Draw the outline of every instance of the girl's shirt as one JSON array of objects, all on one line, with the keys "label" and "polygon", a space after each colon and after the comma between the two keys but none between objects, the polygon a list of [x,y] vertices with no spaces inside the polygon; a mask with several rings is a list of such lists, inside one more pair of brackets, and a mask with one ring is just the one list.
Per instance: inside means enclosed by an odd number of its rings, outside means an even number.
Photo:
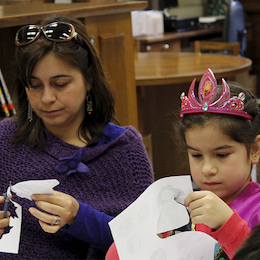
[{"label": "girl's shirt", "polygon": [[223,249],[230,259],[232,258],[236,250],[242,242],[246,239],[250,232],[252,228],[260,223],[260,184],[252,182],[247,185],[247,186],[229,205],[234,212],[230,219],[225,223],[222,227],[215,231],[203,224],[196,224],[196,231],[201,231],[210,235],[217,240]]},{"label": "girl's shirt", "polygon": [[[229,205],[234,212],[230,219],[219,229],[215,231],[203,224],[196,224],[196,231],[200,231],[208,234],[217,240],[230,259],[232,258],[236,250],[239,246],[248,236],[252,228],[260,223],[260,184],[252,182],[247,185],[247,186]],[[108,251],[106,255],[106,260],[114,260],[119,259],[115,243],[113,243]]]}]

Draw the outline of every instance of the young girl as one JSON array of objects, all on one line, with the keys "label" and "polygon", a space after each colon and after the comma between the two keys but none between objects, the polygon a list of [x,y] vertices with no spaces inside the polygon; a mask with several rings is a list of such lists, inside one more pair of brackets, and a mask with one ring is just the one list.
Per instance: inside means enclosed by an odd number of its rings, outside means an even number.
[{"label": "young girl", "polygon": [[[258,163],[260,154],[260,128],[258,103],[252,94],[235,85],[230,86],[222,79],[222,86],[217,86],[217,81],[209,68],[201,79],[198,89],[198,95],[194,93],[195,79],[191,85],[188,97],[183,93],[181,97],[182,101],[181,110],[181,119],[176,128],[177,132],[187,149],[192,178],[201,189],[192,193],[186,198],[185,203],[190,213],[190,217],[196,231],[201,231],[210,235],[218,241],[220,245],[215,254],[215,259],[231,259],[239,246],[247,237],[253,227],[260,223],[260,185],[251,181],[251,171],[252,165]],[[106,260],[113,260],[118,259],[114,243],[106,255]]]},{"label": "young girl", "polygon": [[[194,181],[201,189],[190,194],[186,199],[185,204],[189,209],[191,221],[195,226],[195,230],[204,232],[210,235],[218,241],[220,245],[214,259],[231,259],[235,251],[250,232],[250,230],[260,222],[260,184],[252,182],[251,177],[252,165],[258,163],[260,152],[260,137],[259,108],[256,100],[251,93],[234,85],[230,86],[222,79],[222,86],[218,86],[212,71],[208,69],[201,80],[198,89],[198,95],[199,99],[195,98],[194,88],[195,80],[191,84],[188,97],[181,95],[182,103],[180,114],[182,118],[178,127],[178,131],[187,149],[191,175]],[[210,90],[205,91],[204,85],[211,85]],[[219,98],[217,91],[221,93]]]}]

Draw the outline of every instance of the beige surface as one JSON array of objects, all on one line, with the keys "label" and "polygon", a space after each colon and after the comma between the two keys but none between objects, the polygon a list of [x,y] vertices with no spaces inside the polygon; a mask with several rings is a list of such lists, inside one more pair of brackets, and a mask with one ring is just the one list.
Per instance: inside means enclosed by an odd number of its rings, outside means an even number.
[{"label": "beige surface", "polygon": [[223,77],[227,78],[250,70],[252,63],[251,59],[235,56],[221,55],[178,52],[162,53],[164,52],[144,53],[135,53],[135,62],[136,84],[138,86],[147,86],[154,85],[158,86],[168,84],[172,84],[190,82],[196,77],[198,80],[203,75],[207,68],[211,68],[217,78]]}]

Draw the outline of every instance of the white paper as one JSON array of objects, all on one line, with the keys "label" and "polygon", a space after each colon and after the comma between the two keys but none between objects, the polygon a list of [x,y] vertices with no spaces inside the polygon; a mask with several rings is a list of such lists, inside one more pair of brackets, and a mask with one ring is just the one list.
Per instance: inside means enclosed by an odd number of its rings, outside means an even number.
[{"label": "white paper", "polygon": [[11,228],[9,232],[10,233],[3,234],[0,240],[0,252],[9,253],[18,254],[20,239],[21,228],[22,218],[22,207],[17,203],[11,200],[10,199],[9,203],[13,203],[16,208],[16,210],[15,211],[18,217],[14,217],[10,216],[10,223],[9,225]]},{"label": "white paper", "polygon": [[[10,199],[9,203],[13,203],[16,208],[15,212],[18,217],[10,216],[10,222],[9,226],[11,227],[9,233],[4,234],[0,239],[0,252],[18,254],[19,248],[20,238],[22,219],[22,207],[17,203]],[[7,194],[10,195],[12,191],[22,198],[26,198],[31,200],[31,194],[54,194],[53,188],[59,184],[59,181],[55,179],[51,179],[49,180],[31,180],[17,183],[11,187],[11,191],[10,190],[10,185],[7,190]]]},{"label": "white paper", "polygon": [[160,179],[155,182],[146,189],[139,197],[139,198],[109,223],[110,228],[117,248],[120,259],[127,260],[180,260],[214,260],[214,249],[217,241],[205,233],[194,231],[187,231],[176,234],[164,239],[159,238],[157,234],[162,232],[179,229],[189,223],[189,215],[184,203],[186,197],[193,191],[190,176],[173,176]]},{"label": "white paper", "polygon": [[162,11],[154,10],[146,10],[144,11],[132,11],[131,13],[132,33],[133,37],[142,36],[156,35],[163,34],[164,32],[164,26],[163,15]]},{"label": "white paper", "polygon": [[11,189],[12,192],[16,193],[16,195],[22,198],[26,198],[30,200],[32,200],[31,197],[31,195],[36,194],[54,194],[54,192],[53,188],[59,184],[59,181],[55,179],[50,179],[48,180],[32,180],[20,182],[12,186]]}]

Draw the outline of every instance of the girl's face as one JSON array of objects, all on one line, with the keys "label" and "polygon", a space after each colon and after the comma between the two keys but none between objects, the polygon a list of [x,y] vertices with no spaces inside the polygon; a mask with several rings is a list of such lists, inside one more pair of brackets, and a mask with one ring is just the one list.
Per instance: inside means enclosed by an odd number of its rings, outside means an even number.
[{"label": "girl's face", "polygon": [[85,80],[80,70],[80,69],[73,67],[66,61],[54,55],[54,53],[50,52],[43,57],[36,65],[32,73],[31,84],[26,90],[29,101],[35,113],[42,119],[44,124],[49,131],[62,128],[66,129],[75,127],[79,127],[84,117],[86,92],[90,89],[90,87]]},{"label": "girl's face", "polygon": [[250,182],[251,164],[251,160],[253,153],[248,156],[248,153],[245,144],[240,143],[235,141],[228,136],[222,133],[217,127],[207,126],[203,127],[198,127],[188,130],[185,134],[187,148],[191,174],[194,181],[201,189],[212,191],[227,203],[233,200],[246,186]]}]

